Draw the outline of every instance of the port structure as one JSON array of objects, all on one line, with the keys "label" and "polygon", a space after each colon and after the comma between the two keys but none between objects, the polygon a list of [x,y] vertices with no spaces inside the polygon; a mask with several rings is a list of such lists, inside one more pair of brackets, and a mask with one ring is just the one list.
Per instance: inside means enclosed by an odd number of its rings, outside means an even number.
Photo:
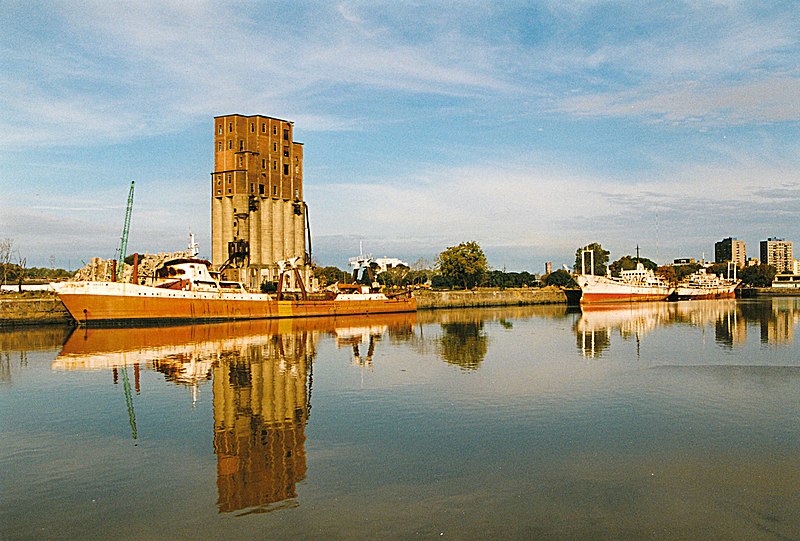
[{"label": "port structure", "polygon": [[115,275],[114,279],[118,281],[122,280],[125,262],[132,210],[134,194],[135,181],[131,181],[127,202],[122,234],[120,240],[120,245],[117,251],[117,261]]},{"label": "port structure", "polygon": [[298,258],[298,273],[294,273],[284,290],[301,290],[300,284],[296,283],[296,276],[300,276],[308,289],[311,276],[310,232],[307,205],[303,198],[303,144],[293,140],[294,122],[266,116],[232,114],[214,117],[214,170],[211,174],[212,264],[225,272],[225,278],[242,282],[248,289],[257,289],[265,282],[277,283],[282,275],[277,262]]}]

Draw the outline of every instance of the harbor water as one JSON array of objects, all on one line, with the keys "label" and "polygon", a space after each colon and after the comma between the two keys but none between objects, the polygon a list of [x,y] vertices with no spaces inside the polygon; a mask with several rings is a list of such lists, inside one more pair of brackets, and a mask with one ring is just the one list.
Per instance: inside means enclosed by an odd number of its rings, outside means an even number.
[{"label": "harbor water", "polygon": [[72,329],[54,326],[0,332],[0,539],[382,539],[430,538],[445,539],[523,538],[564,539],[799,539],[800,523],[800,297],[767,299],[625,304],[581,309],[561,305],[433,311],[397,315],[268,321],[141,329]]}]

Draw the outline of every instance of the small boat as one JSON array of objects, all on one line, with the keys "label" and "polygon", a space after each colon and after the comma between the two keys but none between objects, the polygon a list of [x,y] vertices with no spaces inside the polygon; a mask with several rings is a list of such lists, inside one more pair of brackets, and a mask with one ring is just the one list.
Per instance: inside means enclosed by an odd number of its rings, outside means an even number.
[{"label": "small boat", "polygon": [[655,275],[652,270],[646,269],[641,262],[637,262],[636,269],[620,271],[620,277],[601,276],[590,274],[577,274],[576,279],[582,292],[580,304],[594,303],[656,301],[666,300],[673,293],[673,288],[664,280],[660,277]]},{"label": "small boat", "polygon": [[735,290],[741,280],[721,278],[716,274],[708,274],[705,269],[699,269],[699,270],[680,281],[675,289],[673,296],[679,300],[702,299],[724,299],[735,298]]},{"label": "small boat", "polygon": [[[383,313],[411,312],[416,310],[416,301],[409,292],[392,296],[373,291],[367,286],[344,286],[320,293],[306,293],[304,289],[297,299],[287,300],[280,290],[275,295],[248,292],[241,283],[221,280],[218,273],[213,272],[209,261],[191,257],[168,260],[156,272],[148,284],[100,281],[57,282],[51,284],[71,315],[80,325],[146,325],[188,321],[197,322],[256,319],[356,315]],[[282,274],[279,284],[284,282]]]}]

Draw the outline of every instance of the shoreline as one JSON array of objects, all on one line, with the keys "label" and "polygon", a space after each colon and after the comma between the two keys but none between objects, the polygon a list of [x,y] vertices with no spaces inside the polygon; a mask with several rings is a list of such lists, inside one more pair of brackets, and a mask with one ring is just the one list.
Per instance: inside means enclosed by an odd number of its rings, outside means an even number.
[{"label": "shoreline", "polygon": [[[542,288],[480,288],[473,290],[417,290],[413,294],[417,301],[418,311],[443,309],[560,304],[576,304],[573,291],[552,287]],[[42,325],[77,325],[55,293],[43,296],[7,298],[0,297],[0,328],[7,328]],[[800,289],[768,288],[742,288],[740,298],[800,297]]]}]

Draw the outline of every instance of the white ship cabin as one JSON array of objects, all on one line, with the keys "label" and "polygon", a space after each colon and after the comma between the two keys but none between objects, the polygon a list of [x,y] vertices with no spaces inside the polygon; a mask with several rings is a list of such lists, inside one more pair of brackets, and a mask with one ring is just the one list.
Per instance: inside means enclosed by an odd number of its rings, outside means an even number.
[{"label": "white ship cabin", "polygon": [[228,290],[236,292],[245,292],[244,286],[239,282],[221,281],[219,273],[210,270],[210,262],[206,260],[187,258],[167,261],[156,272],[155,287],[191,291],[213,291]]},{"label": "white ship cabin", "polygon": [[627,282],[643,282],[647,281],[648,277],[652,275],[652,271],[647,270],[641,262],[637,262],[636,269],[630,270],[624,270],[620,271],[620,277]]}]

